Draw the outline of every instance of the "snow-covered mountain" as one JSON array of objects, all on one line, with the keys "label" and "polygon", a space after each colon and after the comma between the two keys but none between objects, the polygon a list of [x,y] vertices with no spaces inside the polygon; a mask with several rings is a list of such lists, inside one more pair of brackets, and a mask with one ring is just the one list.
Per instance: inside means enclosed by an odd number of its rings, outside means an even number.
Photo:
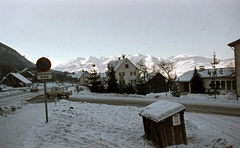
[{"label": "snow-covered mountain", "polygon": [[[169,57],[170,58],[164,59],[159,57],[155,57],[150,55],[134,54],[126,55],[121,54],[117,55],[108,57],[99,57],[101,58],[93,57],[85,58],[79,57],[75,59],[73,59],[66,63],[56,66],[58,67],[52,68],[55,70],[72,72],[76,72],[84,70],[90,71],[91,68],[93,63],[97,66],[94,68],[96,68],[98,72],[105,72],[108,62],[112,61],[113,60],[118,60],[119,58],[123,58],[123,55],[124,56],[130,60],[133,64],[135,64],[141,60],[145,62],[146,66],[150,68],[150,69],[155,65],[156,65],[161,62],[159,61],[165,60],[169,61],[174,62],[176,74],[179,76],[185,72],[189,70],[193,70],[196,65],[197,69],[200,66],[205,66],[205,68],[211,68],[211,63],[209,62],[213,61],[213,58],[208,58],[200,56],[192,55],[187,55],[187,54]],[[234,58],[231,58],[227,59],[220,59],[219,58],[220,62],[217,66],[218,67],[229,67],[233,62],[234,64]]]}]

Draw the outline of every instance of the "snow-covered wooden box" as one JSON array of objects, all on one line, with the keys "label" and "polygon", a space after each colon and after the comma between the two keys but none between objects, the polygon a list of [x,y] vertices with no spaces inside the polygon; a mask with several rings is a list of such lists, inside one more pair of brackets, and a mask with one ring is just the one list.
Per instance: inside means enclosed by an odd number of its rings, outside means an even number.
[{"label": "snow-covered wooden box", "polygon": [[175,102],[171,102],[162,100],[158,100],[160,101],[155,102],[144,108],[142,110],[139,114],[142,116],[144,127],[145,134],[145,138],[152,141],[157,147],[164,148],[171,145],[186,144],[187,144],[186,132],[185,128],[184,115],[184,110],[187,108],[181,104]]}]

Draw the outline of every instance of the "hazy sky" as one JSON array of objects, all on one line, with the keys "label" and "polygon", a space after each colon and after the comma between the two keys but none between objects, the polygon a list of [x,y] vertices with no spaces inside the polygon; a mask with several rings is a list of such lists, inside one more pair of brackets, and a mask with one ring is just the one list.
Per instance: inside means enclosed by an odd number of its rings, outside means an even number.
[{"label": "hazy sky", "polygon": [[77,57],[85,57],[94,56],[96,57],[116,55],[121,53],[126,54],[149,54],[158,57],[166,58],[181,54],[189,54],[210,57],[212,57],[214,50],[218,58],[233,58],[233,52],[227,45],[227,44],[240,38],[240,0],[0,0],[0,42],[1,42],[15,49],[21,54],[34,63],[36,63],[37,59],[44,56],[51,60],[53,67],[66,62]]}]

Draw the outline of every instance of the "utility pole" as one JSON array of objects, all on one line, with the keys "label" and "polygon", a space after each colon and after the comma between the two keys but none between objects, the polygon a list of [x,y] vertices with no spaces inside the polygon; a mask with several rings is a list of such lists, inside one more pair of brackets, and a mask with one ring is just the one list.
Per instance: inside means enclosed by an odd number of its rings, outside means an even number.
[{"label": "utility pole", "polygon": [[[210,86],[213,91],[214,98],[216,98],[216,95],[219,93],[217,89],[218,89],[216,82],[216,79],[215,81],[217,74],[217,72],[216,65],[220,63],[220,62],[216,57],[216,55],[214,51],[213,60],[214,61],[210,61],[211,64],[213,68],[213,71],[212,72],[208,71],[208,75],[212,76],[213,83],[210,84],[213,86]],[[220,72],[219,70],[220,74],[222,73],[221,69]],[[211,95],[211,92],[210,93]]]}]

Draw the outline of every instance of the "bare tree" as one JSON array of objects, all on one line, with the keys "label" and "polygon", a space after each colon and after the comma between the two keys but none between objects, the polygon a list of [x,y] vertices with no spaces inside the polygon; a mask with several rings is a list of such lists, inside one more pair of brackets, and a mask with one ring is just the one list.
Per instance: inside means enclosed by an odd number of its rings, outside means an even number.
[{"label": "bare tree", "polygon": [[176,73],[174,72],[175,66],[174,67],[174,62],[166,61],[161,61],[158,65],[161,73],[166,76],[167,76],[167,79],[170,80],[175,80],[176,78]]},{"label": "bare tree", "polygon": [[145,84],[147,82],[148,74],[148,68],[145,64],[143,60],[140,60],[140,61],[136,63],[137,68],[138,66],[139,72],[139,77],[142,77]]},{"label": "bare tree", "polygon": [[227,67],[235,67],[235,60],[229,62],[228,63]]}]

